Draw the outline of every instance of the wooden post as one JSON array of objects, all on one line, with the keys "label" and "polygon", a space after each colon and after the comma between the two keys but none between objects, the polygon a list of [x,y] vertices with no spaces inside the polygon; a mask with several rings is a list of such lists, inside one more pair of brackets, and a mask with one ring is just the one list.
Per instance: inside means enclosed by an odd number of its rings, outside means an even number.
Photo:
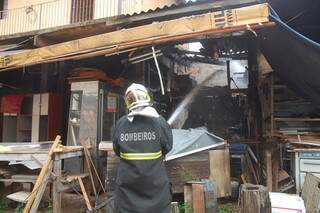
[{"label": "wooden post", "polygon": [[273,187],[272,178],[272,156],[271,151],[268,147],[265,151],[265,159],[266,163],[265,161],[266,167],[266,185],[270,192],[271,190],[272,192],[272,185]]},{"label": "wooden post", "polygon": [[265,187],[261,185],[242,184],[240,188],[240,193],[238,205],[238,212],[241,213],[270,213],[271,211],[271,205],[268,193],[268,189]]},{"label": "wooden post", "polygon": [[229,150],[227,147],[226,149],[220,150],[211,150],[209,151],[210,173],[210,180],[214,181],[216,183],[217,189],[218,190],[215,190],[217,198],[231,196],[231,190],[230,169],[230,161]]},{"label": "wooden post", "polygon": [[185,212],[188,213],[205,213],[205,206],[204,187],[204,183],[202,182],[188,182],[184,187],[184,192]]},{"label": "wooden post", "polygon": [[274,78],[273,73],[271,73],[270,80],[270,134],[273,135],[274,133]]},{"label": "wooden post", "polygon": [[205,213],[205,205],[204,192],[204,188],[203,184],[192,184],[192,192],[193,202],[192,200],[193,213]]},{"label": "wooden post", "polygon": [[43,179],[48,172],[49,167],[51,162],[54,151],[58,145],[58,144],[62,142],[60,141],[61,137],[58,135],[55,140],[50,150],[49,151],[48,156],[43,166],[35,184],[31,194],[25,207],[23,213],[29,213],[31,207],[33,203],[40,186],[41,186]]},{"label": "wooden post", "polygon": [[61,160],[56,160],[58,161],[54,161],[54,166],[53,171],[56,176],[54,182],[53,180],[52,189],[52,193],[53,209],[53,213],[61,213],[61,194],[59,191],[60,180],[61,174],[61,169],[62,165],[61,164]]}]

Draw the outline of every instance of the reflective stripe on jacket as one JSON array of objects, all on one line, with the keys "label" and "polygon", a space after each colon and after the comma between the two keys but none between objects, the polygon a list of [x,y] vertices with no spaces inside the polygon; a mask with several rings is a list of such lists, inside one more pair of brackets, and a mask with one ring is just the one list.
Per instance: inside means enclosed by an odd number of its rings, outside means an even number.
[{"label": "reflective stripe on jacket", "polygon": [[158,151],[160,152],[146,153],[126,153],[120,152],[120,158],[127,160],[152,160],[160,158],[162,155],[162,151]]}]

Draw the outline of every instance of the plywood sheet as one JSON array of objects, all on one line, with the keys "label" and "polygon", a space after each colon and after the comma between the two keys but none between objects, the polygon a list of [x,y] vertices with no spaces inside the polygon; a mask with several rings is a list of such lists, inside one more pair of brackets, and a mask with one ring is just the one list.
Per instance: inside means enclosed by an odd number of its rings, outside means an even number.
[{"label": "plywood sheet", "polygon": [[216,194],[218,198],[223,197],[231,196],[231,191],[230,170],[230,162],[229,149],[225,149],[221,150],[212,150],[209,152],[210,170],[210,180],[214,181],[216,186],[217,186]]},{"label": "plywood sheet", "polygon": [[208,179],[210,175],[209,160],[209,155],[207,150],[202,152],[183,157],[170,161],[166,162],[167,172],[169,177],[172,184],[172,189],[173,193],[183,193],[184,189],[184,185],[189,181],[199,181],[202,179]]}]

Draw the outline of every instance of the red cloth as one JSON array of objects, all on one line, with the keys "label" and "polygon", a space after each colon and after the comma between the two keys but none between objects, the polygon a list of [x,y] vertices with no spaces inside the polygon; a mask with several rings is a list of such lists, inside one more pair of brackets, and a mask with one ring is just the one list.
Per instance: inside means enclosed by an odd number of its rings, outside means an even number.
[{"label": "red cloth", "polygon": [[1,102],[1,112],[4,113],[19,113],[21,108],[23,97],[23,95],[6,95],[8,96],[3,96]]}]

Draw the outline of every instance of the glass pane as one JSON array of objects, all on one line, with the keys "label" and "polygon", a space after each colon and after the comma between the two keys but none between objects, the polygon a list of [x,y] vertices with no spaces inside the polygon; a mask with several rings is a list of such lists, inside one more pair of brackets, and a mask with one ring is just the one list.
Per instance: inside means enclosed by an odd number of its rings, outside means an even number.
[{"label": "glass pane", "polygon": [[82,96],[82,92],[80,91],[73,91],[72,93],[71,91],[70,107],[68,125],[68,136],[67,145],[79,145],[79,138],[80,120],[81,110]]},{"label": "glass pane", "polygon": [[248,64],[247,60],[231,60],[230,63],[230,77],[234,80],[232,81],[231,82],[231,89],[247,89],[248,87]]}]

